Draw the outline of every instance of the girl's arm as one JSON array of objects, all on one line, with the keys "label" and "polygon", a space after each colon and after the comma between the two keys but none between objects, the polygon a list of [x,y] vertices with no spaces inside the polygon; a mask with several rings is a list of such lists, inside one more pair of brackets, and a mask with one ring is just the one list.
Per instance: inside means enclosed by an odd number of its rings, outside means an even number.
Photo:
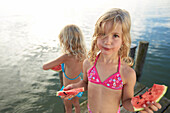
[{"label": "girl's arm", "polygon": [[125,80],[125,83],[123,87],[122,98],[122,103],[123,107],[129,111],[134,111],[133,107],[131,103],[131,99],[134,95],[134,88],[136,81],[136,74],[134,70],[132,68],[128,67],[127,67],[123,73],[123,74],[127,74],[123,76]]},{"label": "girl's arm", "polygon": [[65,54],[52,61],[43,65],[43,69],[46,70],[50,69],[65,62],[65,61],[68,57],[67,54]]},{"label": "girl's arm", "polygon": [[[125,82],[126,82],[123,88],[122,99],[122,101],[123,107],[129,111],[134,111],[133,106],[131,103],[131,99],[134,95],[134,88],[136,81],[136,75],[135,71],[131,68],[130,67],[126,73],[127,73],[127,76],[125,76]],[[144,113],[153,113],[153,111],[156,111],[161,108],[161,105],[159,103],[153,102],[155,103],[150,102],[148,103],[146,103],[148,104],[144,106],[144,110],[139,112]]]}]

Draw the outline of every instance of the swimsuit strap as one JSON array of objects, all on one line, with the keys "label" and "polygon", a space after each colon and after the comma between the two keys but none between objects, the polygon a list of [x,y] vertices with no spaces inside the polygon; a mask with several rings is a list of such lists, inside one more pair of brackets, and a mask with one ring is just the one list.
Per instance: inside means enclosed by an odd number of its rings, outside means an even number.
[{"label": "swimsuit strap", "polygon": [[65,73],[64,67],[64,63],[61,64],[62,71],[67,79],[72,80],[74,80],[78,78],[82,73],[82,71],[77,77],[73,78],[69,78]]},{"label": "swimsuit strap", "polygon": [[118,65],[118,72],[120,72],[120,67],[121,63],[120,59],[121,60],[119,56]]},{"label": "swimsuit strap", "polygon": [[64,63],[61,64],[62,72],[65,73],[64,67]]}]

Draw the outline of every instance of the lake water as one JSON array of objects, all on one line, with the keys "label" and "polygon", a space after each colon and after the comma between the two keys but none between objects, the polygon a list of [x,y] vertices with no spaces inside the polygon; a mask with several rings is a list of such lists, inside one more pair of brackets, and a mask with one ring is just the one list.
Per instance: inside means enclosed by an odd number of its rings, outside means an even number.
[{"label": "lake water", "polygon": [[[130,12],[132,20],[131,34],[132,38],[132,44],[137,45],[139,41],[144,40],[149,42],[149,46],[143,72],[141,79],[141,82],[147,86],[151,87],[155,83],[164,84],[170,87],[169,79],[170,80],[170,28],[170,0],[140,0],[136,1],[130,0],[105,0],[103,3],[96,0],[83,2],[78,0],[72,1],[63,1],[59,3],[54,1],[50,1],[46,0],[42,1],[39,0],[35,1],[31,0],[27,1],[16,0],[16,2],[9,3],[8,1],[1,3],[0,8],[0,93],[0,113],[63,113],[63,107],[61,99],[55,96],[56,91],[60,89],[59,77],[54,71],[43,71],[42,68],[43,63],[56,58],[60,55],[59,41],[57,37],[60,30],[62,28],[67,24],[77,24],[82,29],[88,49],[90,49],[91,39],[94,29],[95,22],[103,12],[113,7],[117,7],[125,9]],[[165,96],[170,98],[170,93],[169,89]],[[81,101],[86,100],[86,96],[82,96]],[[68,6],[64,3],[67,2]],[[74,4],[71,2],[77,2]]]}]

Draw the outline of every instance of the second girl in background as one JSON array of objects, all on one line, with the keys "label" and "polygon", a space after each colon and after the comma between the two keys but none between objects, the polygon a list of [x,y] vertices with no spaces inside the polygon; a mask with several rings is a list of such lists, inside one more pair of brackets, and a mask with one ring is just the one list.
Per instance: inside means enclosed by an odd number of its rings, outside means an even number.
[{"label": "second girl in background", "polygon": [[[76,83],[82,80],[80,76],[83,71],[83,62],[86,57],[86,49],[83,35],[79,27],[75,25],[66,25],[61,31],[59,35],[60,45],[63,50],[64,54],[59,57],[56,59],[44,65],[43,64],[43,69],[46,70],[51,69],[56,66],[61,64],[63,73],[63,83],[64,85],[62,89],[68,85],[72,83]],[[79,98],[80,96],[81,98],[82,94],[81,92],[80,94],[73,98],[69,100],[64,99],[65,109],[66,109],[66,113],[72,113],[72,104],[75,108],[75,113],[80,113]]]}]

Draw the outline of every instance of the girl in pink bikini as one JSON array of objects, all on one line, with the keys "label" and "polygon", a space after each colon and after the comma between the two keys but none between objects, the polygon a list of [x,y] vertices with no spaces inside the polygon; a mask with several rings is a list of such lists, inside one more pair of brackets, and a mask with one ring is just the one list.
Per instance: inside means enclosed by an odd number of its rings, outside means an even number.
[{"label": "girl in pink bikini", "polygon": [[[93,40],[91,50],[90,49],[88,59],[84,60],[83,67],[83,73],[84,75],[83,80],[75,84],[68,85],[65,89],[69,90],[70,89],[80,87],[84,87],[88,92],[88,107],[89,113],[120,113],[120,101],[122,101],[123,107],[129,111],[134,111],[133,107],[131,103],[131,99],[134,94],[134,88],[136,81],[136,75],[134,70],[129,66],[133,66],[133,62],[129,56],[128,57],[131,44],[131,40],[130,33],[131,22],[129,13],[125,10],[115,8],[110,10],[101,16],[98,20],[95,26],[95,30],[93,36]],[[152,102],[145,106],[145,111],[140,112],[147,112],[152,113],[162,107],[159,103]],[[71,96],[67,96],[66,99],[71,98]]]}]

